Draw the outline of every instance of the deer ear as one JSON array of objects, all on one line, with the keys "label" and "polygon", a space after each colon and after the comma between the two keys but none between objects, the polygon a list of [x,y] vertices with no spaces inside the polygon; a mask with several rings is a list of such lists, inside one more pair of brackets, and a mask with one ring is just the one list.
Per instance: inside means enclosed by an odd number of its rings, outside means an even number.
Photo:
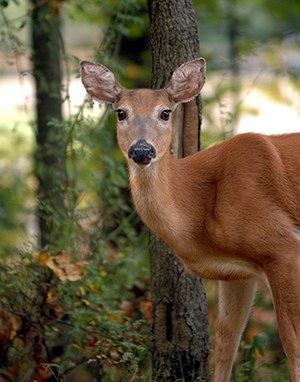
[{"label": "deer ear", "polygon": [[104,66],[100,64],[88,61],[81,61],[80,66],[82,82],[86,90],[92,98],[101,103],[108,103],[112,104],[116,102],[118,96],[123,88],[118,82],[115,78],[114,74],[108,69]]},{"label": "deer ear", "polygon": [[205,74],[206,64],[204,58],[200,58],[193,61],[187,62],[180,66],[173,74],[168,84],[165,88],[171,96],[174,102],[179,103],[185,103],[190,101],[197,96],[204,84],[206,79]]}]

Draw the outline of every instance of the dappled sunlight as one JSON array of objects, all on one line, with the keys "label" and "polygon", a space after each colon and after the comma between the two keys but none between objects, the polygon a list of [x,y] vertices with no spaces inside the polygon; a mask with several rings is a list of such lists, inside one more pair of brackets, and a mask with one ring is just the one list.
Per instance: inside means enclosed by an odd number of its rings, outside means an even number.
[{"label": "dappled sunlight", "polygon": [[245,113],[238,124],[237,133],[253,132],[267,134],[279,134],[296,132],[300,132],[300,99],[298,93],[298,108],[296,102],[290,106],[289,104],[272,101],[265,92],[255,89],[248,95],[243,104],[244,108],[255,111],[255,115]]}]

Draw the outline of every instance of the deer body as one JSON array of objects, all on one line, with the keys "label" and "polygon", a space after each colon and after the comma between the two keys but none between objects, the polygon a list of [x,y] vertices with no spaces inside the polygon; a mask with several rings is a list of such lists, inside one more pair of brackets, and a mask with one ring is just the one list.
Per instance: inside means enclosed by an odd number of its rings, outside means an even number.
[{"label": "deer body", "polygon": [[248,318],[258,280],[266,280],[272,293],[281,337],[289,362],[292,382],[300,382],[300,134],[289,134],[278,136],[266,136],[250,133],[240,135],[206,150],[180,160],[173,160],[169,150],[171,139],[171,114],[179,102],[187,102],[195,97],[205,82],[205,63],[202,58],[183,65],[175,72],[166,88],[159,90],[128,90],[122,87],[108,69],[99,64],[83,61],[81,65],[83,83],[92,97],[100,102],[111,103],[119,115],[117,132],[119,145],[128,163],[130,185],[134,202],[138,212],[144,222],[170,245],[190,272],[199,277],[220,280],[218,320],[216,335],[216,367],[214,377],[215,382],[228,382],[241,335]]},{"label": "deer body", "polygon": [[[300,134],[293,134],[280,137],[267,137],[249,133],[240,136],[184,159],[174,160],[168,151],[155,169],[140,170],[129,164],[130,181],[134,203],[143,221],[172,247],[188,269],[198,277],[221,280],[241,280],[264,278],[264,262],[269,261],[269,257],[282,246],[282,240],[298,242],[297,234],[300,230],[300,210],[299,206],[300,180],[300,150],[297,158],[295,152],[300,145]],[[294,179],[285,166],[284,161],[295,162],[293,170],[297,169]],[[266,227],[265,220],[266,215],[269,222]],[[272,197],[265,194],[268,189]],[[281,160],[280,149],[284,154]],[[284,150],[289,147],[289,151]]]}]

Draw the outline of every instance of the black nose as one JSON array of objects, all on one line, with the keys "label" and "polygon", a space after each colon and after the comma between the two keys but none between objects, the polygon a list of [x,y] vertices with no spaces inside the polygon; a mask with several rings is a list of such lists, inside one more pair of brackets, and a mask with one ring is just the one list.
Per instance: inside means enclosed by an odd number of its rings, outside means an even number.
[{"label": "black nose", "polygon": [[137,163],[144,164],[149,164],[151,160],[151,159],[155,158],[156,154],[156,151],[154,147],[146,142],[144,139],[141,139],[137,141],[137,143],[129,148],[128,153],[129,158],[133,160]]}]

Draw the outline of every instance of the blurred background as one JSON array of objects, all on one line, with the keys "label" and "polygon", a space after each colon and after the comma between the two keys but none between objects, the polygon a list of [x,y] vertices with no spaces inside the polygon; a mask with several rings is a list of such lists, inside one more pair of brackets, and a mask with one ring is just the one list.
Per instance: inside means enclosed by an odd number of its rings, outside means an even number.
[{"label": "blurred background", "polygon": [[[122,376],[129,381],[139,367],[141,379],[149,374],[149,326],[150,318],[149,262],[147,248],[147,232],[133,209],[128,188],[126,166],[115,140],[115,117],[107,107],[94,104],[87,98],[79,76],[79,62],[84,59],[101,62],[113,71],[122,85],[129,88],[150,87],[151,69],[151,56],[148,32],[149,26],[146,0],[98,0],[50,1],[0,0],[0,286],[0,314],[0,381],[53,380],[93,380],[115,381]],[[268,134],[300,132],[300,3],[296,0],[214,0],[209,2],[194,0],[200,40],[200,52],[207,62],[207,81],[202,91],[203,114],[201,150],[236,134],[250,131]],[[287,368],[277,332],[275,316],[268,291],[261,285],[256,302],[257,307],[248,326],[241,346],[240,365],[235,372],[235,380],[269,380],[288,381]],[[39,49],[33,44],[35,29],[44,27],[45,36],[58,35],[60,65],[55,67],[49,55],[50,76],[60,75],[61,116],[53,116],[47,122],[47,128],[53,128],[52,141],[40,152],[42,129],[37,118],[40,89],[36,88],[37,68],[37,51],[52,43],[50,39],[42,41]],[[216,318],[217,283],[206,282],[212,344]],[[42,176],[54,163],[57,182],[49,195],[40,185],[46,184]],[[54,92],[40,81],[40,85],[49,96]],[[48,8],[42,16],[37,13],[47,4]],[[55,159],[45,156],[49,150]]]}]

